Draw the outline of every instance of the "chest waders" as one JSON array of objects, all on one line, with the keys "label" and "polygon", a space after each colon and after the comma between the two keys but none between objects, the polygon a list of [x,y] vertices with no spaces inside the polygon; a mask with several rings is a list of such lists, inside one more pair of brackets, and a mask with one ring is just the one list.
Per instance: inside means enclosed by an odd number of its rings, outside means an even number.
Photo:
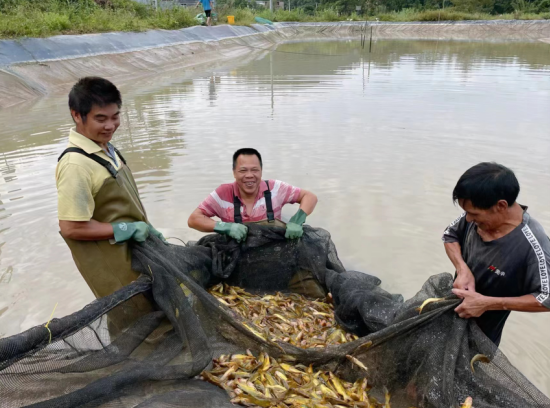
[{"label": "chest waders", "polygon": [[[313,275],[312,271],[306,270],[297,270],[289,282],[288,288],[291,292],[296,293],[313,298],[325,298],[327,293],[322,286]],[[286,228],[286,224],[279,220],[275,219],[272,205],[271,192],[269,186],[269,182],[265,181],[268,190],[264,191],[264,196],[266,205],[267,219],[260,221],[243,223],[246,224],[254,224],[259,225],[281,227]],[[241,201],[235,194],[233,198],[234,210],[234,222],[236,223],[243,224],[241,213]]]},{"label": "chest waders", "polygon": [[[134,281],[139,277],[139,273],[132,270],[131,265],[131,252],[128,243],[112,244],[108,240],[88,241],[76,240],[63,237],[69,247],[76,265],[84,279],[96,297],[100,298],[109,295]],[[106,179],[94,199],[95,207],[92,219],[103,223],[147,221],[147,216],[140,199],[135,181],[130,170],[121,154],[115,149],[122,162],[121,168],[117,171],[111,163],[94,154],[89,154],[79,148],[68,148],[63,152],[58,161],[67,153],[77,153],[82,154],[106,168],[112,176]],[[109,329],[111,333],[123,329],[140,317],[155,309],[152,303],[141,293],[109,312]]]}]

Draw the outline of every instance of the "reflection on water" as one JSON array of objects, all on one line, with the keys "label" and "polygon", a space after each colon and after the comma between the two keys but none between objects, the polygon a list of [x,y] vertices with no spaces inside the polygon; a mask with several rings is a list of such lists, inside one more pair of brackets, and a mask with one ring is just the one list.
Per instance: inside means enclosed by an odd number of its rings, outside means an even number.
[{"label": "reflection on water", "polygon": [[[314,191],[319,197],[319,205],[308,223],[330,230],[346,267],[371,272],[382,278],[385,289],[411,297],[429,275],[452,269],[439,238],[444,228],[460,211],[451,203],[451,190],[463,170],[480,161],[495,160],[515,169],[522,185],[520,200],[550,232],[550,141],[547,134],[550,127],[550,46],[542,43],[483,43],[423,41],[376,41],[371,55],[360,49],[359,42],[320,42],[287,44],[250,62],[207,71],[191,80],[179,73],[124,88],[123,124],[114,142],[123,153],[135,175],[151,222],[168,236],[195,240],[200,234],[187,228],[187,216],[214,187],[231,179],[231,153],[239,147],[257,147],[265,157],[265,177],[278,178]],[[64,148],[71,123],[65,98],[48,98],[28,107],[0,111],[0,251],[0,335],[11,335],[47,320],[55,303],[59,302],[55,315],[59,317],[81,308],[94,298],[75,267],[66,246],[58,234],[54,172],[57,157]],[[550,315],[514,314],[506,327],[502,346],[508,357],[542,390],[550,395]],[[290,216],[296,209],[286,208],[283,215]]]}]

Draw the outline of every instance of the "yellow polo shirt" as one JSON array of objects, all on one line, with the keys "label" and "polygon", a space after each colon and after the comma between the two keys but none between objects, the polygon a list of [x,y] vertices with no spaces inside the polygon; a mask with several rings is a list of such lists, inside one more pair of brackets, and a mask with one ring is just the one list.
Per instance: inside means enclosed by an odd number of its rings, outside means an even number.
[{"label": "yellow polo shirt", "polygon": [[[106,180],[112,176],[105,167],[79,153],[67,153],[59,162],[56,168],[56,182],[58,194],[58,219],[69,221],[88,221],[92,218],[95,207],[94,199]],[[89,154],[95,154],[111,163],[118,170],[123,162],[117,154],[117,164],[101,149],[100,145],[78,133],[74,128],[70,130],[68,147],[79,147]]]}]

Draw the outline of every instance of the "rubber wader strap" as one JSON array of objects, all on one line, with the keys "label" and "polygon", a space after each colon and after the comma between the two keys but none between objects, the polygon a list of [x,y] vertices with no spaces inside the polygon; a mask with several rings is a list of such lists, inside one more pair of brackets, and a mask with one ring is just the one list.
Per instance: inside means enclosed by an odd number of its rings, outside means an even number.
[{"label": "rubber wader strap", "polygon": [[[272,206],[271,193],[269,186],[269,182],[265,180],[266,186],[267,184],[267,189],[264,193],[264,199],[265,197],[267,216],[268,222],[273,222],[275,219],[273,210]],[[234,195],[233,201],[234,207],[234,222],[237,223],[242,224],[242,218],[240,210],[241,203],[237,196]]]},{"label": "rubber wader strap", "polygon": [[234,204],[234,222],[240,224],[242,224],[242,218],[240,208],[241,210],[241,203],[237,196],[234,196],[233,202]]},{"label": "rubber wader strap", "polygon": [[[78,153],[83,155],[96,162],[104,167],[108,170],[112,177],[116,179],[118,172],[111,163],[104,159],[94,154],[89,154],[82,149],[74,147],[70,147],[63,152],[58,159],[59,162],[65,154],[70,153]],[[122,156],[120,156],[123,162]]]},{"label": "rubber wader strap", "polygon": [[122,155],[118,149],[113,146],[113,148],[116,153],[124,164],[125,165],[127,166],[127,163],[125,159]]},{"label": "rubber wader strap", "polygon": [[269,181],[266,180],[265,182],[267,186],[267,190],[265,192],[264,190],[264,195],[266,206],[267,216],[268,222],[273,222],[275,219],[272,204],[271,196],[271,192],[269,186]]}]

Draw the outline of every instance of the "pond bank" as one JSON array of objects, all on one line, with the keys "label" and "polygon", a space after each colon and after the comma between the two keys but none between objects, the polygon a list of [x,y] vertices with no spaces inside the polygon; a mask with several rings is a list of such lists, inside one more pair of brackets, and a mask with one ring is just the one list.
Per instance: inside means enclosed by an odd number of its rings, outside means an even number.
[{"label": "pond bank", "polygon": [[158,30],[137,33],[129,32],[61,36],[0,41],[0,109],[51,94],[65,93],[78,78],[87,75],[100,75],[117,82],[133,81],[139,77],[176,69],[184,69],[215,61],[228,60],[253,53],[264,52],[284,42],[323,39],[356,39],[359,43],[361,35],[375,39],[477,40],[490,41],[532,41],[548,39],[550,35],[550,21],[541,20],[529,21],[496,21],[424,22],[399,23],[381,22],[370,23],[356,22],[326,23],[277,23],[272,26],[254,25],[249,27],[224,25],[213,27],[192,27],[174,31]]}]

